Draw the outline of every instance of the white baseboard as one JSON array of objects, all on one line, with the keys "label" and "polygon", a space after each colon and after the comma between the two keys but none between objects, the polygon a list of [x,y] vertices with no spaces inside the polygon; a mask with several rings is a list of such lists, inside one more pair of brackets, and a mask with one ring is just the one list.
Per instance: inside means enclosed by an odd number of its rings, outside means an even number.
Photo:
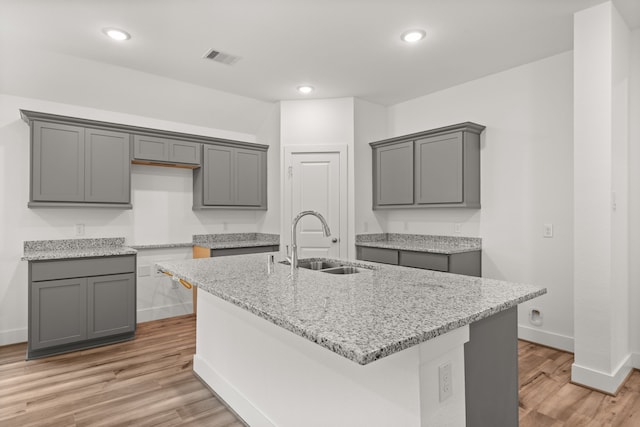
[{"label": "white baseboard", "polygon": [[183,315],[189,314],[193,313],[193,304],[191,303],[184,303],[158,307],[154,307],[145,309],[141,309],[137,311],[137,323],[145,322]]},{"label": "white baseboard", "polygon": [[4,331],[0,331],[0,346],[27,342],[28,338],[28,328],[18,329]]},{"label": "white baseboard", "polygon": [[633,355],[631,354],[624,359],[612,373],[608,373],[581,366],[574,363],[572,366],[571,381],[612,395],[616,393],[619,388],[623,383],[632,369]]},{"label": "white baseboard", "polygon": [[529,341],[549,347],[573,353],[574,351],[574,341],[573,337],[563,335],[532,328],[526,326],[518,325],[518,338]]}]

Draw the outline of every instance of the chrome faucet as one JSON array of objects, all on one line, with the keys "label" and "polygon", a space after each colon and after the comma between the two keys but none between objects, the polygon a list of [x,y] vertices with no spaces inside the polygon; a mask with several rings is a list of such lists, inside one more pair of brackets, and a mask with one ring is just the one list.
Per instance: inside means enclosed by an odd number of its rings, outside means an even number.
[{"label": "chrome faucet", "polygon": [[287,253],[287,259],[290,263],[291,269],[291,276],[298,267],[297,240],[296,231],[298,223],[302,217],[309,215],[315,216],[321,221],[323,228],[323,233],[326,238],[331,235],[329,227],[324,217],[319,213],[315,211],[308,210],[301,212],[293,219],[291,229],[291,253],[290,257]]}]

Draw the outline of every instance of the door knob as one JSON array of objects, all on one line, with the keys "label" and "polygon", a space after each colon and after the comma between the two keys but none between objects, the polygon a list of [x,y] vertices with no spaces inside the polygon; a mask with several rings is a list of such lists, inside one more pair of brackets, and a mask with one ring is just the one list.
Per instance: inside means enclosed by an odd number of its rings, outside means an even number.
[{"label": "door knob", "polygon": [[334,237],[333,239],[332,237],[332,242],[334,243],[338,242],[338,238]]}]

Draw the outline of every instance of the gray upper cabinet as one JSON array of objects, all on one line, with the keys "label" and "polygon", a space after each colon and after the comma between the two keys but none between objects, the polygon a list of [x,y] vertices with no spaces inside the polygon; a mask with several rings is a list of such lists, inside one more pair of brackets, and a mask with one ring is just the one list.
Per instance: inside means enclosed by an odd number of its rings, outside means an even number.
[{"label": "gray upper cabinet", "polygon": [[43,121],[34,121],[32,125],[31,190],[29,207],[48,206],[72,206],[79,205],[90,206],[94,205],[130,208],[130,137],[128,133]]},{"label": "gray upper cabinet", "polygon": [[374,181],[374,187],[375,199],[378,205],[409,205],[414,203],[414,199],[413,182],[414,178],[413,149],[413,141],[395,143],[375,148],[373,157],[375,164],[373,169],[377,171]]},{"label": "gray upper cabinet", "polygon": [[421,139],[415,142],[415,182],[416,204],[462,203],[463,199],[463,176],[462,135],[460,131],[455,133]]},{"label": "gray upper cabinet", "polygon": [[57,202],[61,201],[74,202],[84,202],[84,196],[85,128],[55,123],[35,122],[32,129],[32,156],[31,201]]},{"label": "gray upper cabinet", "polygon": [[235,178],[235,149],[227,146],[218,146],[213,145],[204,147],[204,204],[209,205],[230,206],[235,204],[234,190]]},{"label": "gray upper cabinet", "polygon": [[480,208],[480,135],[485,127],[471,122],[459,124],[371,143],[373,154],[373,209],[398,208],[446,207]]},{"label": "gray upper cabinet", "polygon": [[263,174],[264,165],[266,160],[265,152],[255,150],[237,149],[235,163],[236,168],[235,175],[235,180],[236,184],[235,191],[235,197],[237,205],[261,207],[263,204],[262,194],[267,190],[263,188],[263,184],[266,184],[266,174]]},{"label": "gray upper cabinet", "polygon": [[168,140],[163,138],[144,136],[138,135],[134,135],[134,153],[133,158],[138,159],[154,161],[168,161]]},{"label": "gray upper cabinet", "polygon": [[193,209],[246,209],[267,210],[267,145],[167,131],[24,110],[20,110],[23,120],[29,124],[31,131],[31,179],[29,207],[102,207],[131,208],[131,164],[174,167],[193,169]]},{"label": "gray upper cabinet", "polygon": [[203,151],[203,167],[199,170],[194,170],[194,209],[234,208],[239,209],[267,209],[266,193],[267,189],[267,176],[266,151],[267,147],[255,144],[245,144],[241,146],[222,144],[204,144]]},{"label": "gray upper cabinet", "polygon": [[134,143],[133,156],[134,160],[150,161],[168,165],[173,164],[195,165],[200,166],[201,160],[201,144],[193,142],[143,135],[134,135]]},{"label": "gray upper cabinet", "polygon": [[85,202],[109,203],[126,204],[130,202],[130,164],[129,160],[130,142],[130,135],[126,133],[110,131],[101,129],[85,129],[85,171],[84,178]]}]

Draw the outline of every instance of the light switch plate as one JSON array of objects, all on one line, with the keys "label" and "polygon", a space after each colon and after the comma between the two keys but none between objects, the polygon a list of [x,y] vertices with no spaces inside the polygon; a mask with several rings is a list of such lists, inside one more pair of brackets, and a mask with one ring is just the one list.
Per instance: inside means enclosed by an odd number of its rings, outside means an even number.
[{"label": "light switch plate", "polygon": [[553,236],[553,224],[549,223],[545,223],[544,226],[543,237],[548,238],[552,238]]}]

